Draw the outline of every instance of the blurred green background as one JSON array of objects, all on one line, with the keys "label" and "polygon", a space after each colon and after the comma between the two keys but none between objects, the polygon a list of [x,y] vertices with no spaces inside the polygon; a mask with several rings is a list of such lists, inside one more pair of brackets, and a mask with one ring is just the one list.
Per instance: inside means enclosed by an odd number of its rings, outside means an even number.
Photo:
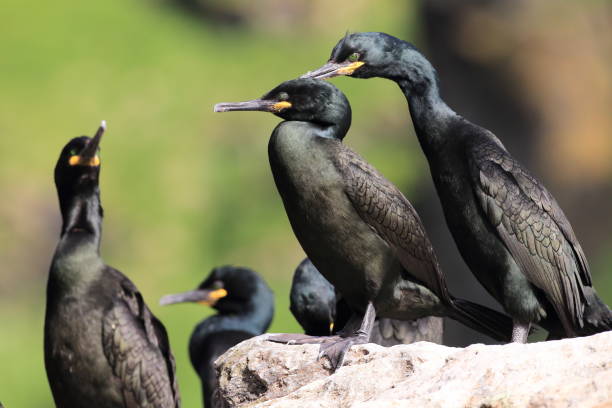
[{"label": "blurred green background", "polygon": [[[490,128],[548,185],[568,214],[589,256],[598,290],[609,304],[612,300],[612,237],[609,213],[611,207],[611,60],[610,5],[604,1],[552,6],[510,5],[508,1],[483,2],[395,1],[300,1],[108,0],[100,3],[63,0],[27,4],[16,0],[4,0],[0,32],[0,310],[0,400],[8,408],[53,407],[44,369],[42,339],[47,270],[58,236],[60,220],[52,172],[61,148],[71,137],[94,132],[102,118],[109,124],[102,146],[101,192],[105,215],[102,252],[106,262],[124,272],[137,284],[152,310],[167,326],[175,355],[184,407],[201,406],[200,384],[187,358],[187,343],[192,327],[212,310],[192,305],[161,308],[157,300],[164,294],[194,288],[216,265],[233,264],[252,267],[265,277],[277,295],[272,332],[292,332],[300,329],[288,311],[288,292],[293,270],[304,255],[291,231],[271,176],[267,160],[267,139],[279,118],[263,113],[213,114],[215,102],[255,99],[279,83],[322,65],[344,31],[383,31],[413,41],[436,63],[453,109]],[[428,169],[413,133],[404,98],[392,82],[381,80],[359,81],[344,78],[333,81],[348,95],[353,107],[353,126],[346,141],[399,186],[422,213],[455,292],[486,298],[458,259],[433,195]],[[480,338],[450,334],[448,344],[467,344]]]}]

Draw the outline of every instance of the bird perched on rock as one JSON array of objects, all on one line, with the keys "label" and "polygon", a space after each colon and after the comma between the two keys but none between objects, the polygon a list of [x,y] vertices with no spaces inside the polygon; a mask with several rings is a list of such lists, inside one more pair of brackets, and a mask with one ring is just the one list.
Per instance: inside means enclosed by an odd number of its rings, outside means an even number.
[{"label": "bird perched on rock", "polygon": [[[335,334],[346,325],[352,313],[348,305],[337,292],[333,286],[316,268],[307,257],[298,265],[293,276],[290,294],[290,310],[307,335],[316,336],[323,336]],[[443,318],[431,316],[415,320],[401,320],[381,318],[376,319],[369,342],[385,346],[391,346],[399,344],[407,344],[419,341],[427,341],[442,344],[443,338]]]},{"label": "bird perched on rock", "polygon": [[274,314],[274,302],[273,293],[264,280],[254,271],[247,268],[231,266],[223,266],[214,269],[196,290],[164,296],[159,302],[163,305],[190,302],[200,303],[215,308],[219,313],[207,318],[199,323],[192,332],[189,345],[190,361],[201,379],[204,405],[209,408],[215,406],[216,376],[213,362],[228,349],[246,339],[262,334],[268,329]]},{"label": "bird perched on rock", "polygon": [[320,79],[343,75],[359,78],[383,77],[396,82],[405,95],[419,142],[429,162],[432,177],[445,214],[446,221],[463,258],[479,281],[514,319],[513,340],[525,343],[531,324],[539,324],[548,330],[550,338],[582,336],[612,329],[612,312],[595,293],[587,260],[568,220],[554,198],[530,172],[512,157],[493,133],[468,121],[450,109],[440,96],[436,72],[427,59],[411,44],[384,33],[369,32],[347,35],[336,44],[326,65],[302,77]]},{"label": "bird perched on rock", "polygon": [[[413,207],[397,188],[342,142],[350,126],[351,110],[347,99],[336,87],[324,81],[301,79],[282,83],[259,99],[245,102],[216,104],[215,111],[264,111],[274,113],[285,120],[275,128],[269,142],[269,158],[275,182],[294,232],[305,252],[320,272],[335,286],[352,310],[363,315],[359,329],[334,339],[328,337],[316,340],[335,367],[341,366],[345,354],[351,345],[369,341],[375,316],[411,320],[429,316],[447,316],[497,339],[510,339],[511,321],[503,315],[487,308],[451,296],[429,240]],[[287,335],[275,338],[280,341],[294,341],[296,336]]]},{"label": "bird perched on rock", "polygon": [[49,382],[56,406],[60,408],[106,407],[154,407],[159,408],[180,407],[180,402],[175,373],[175,365],[164,326],[152,314],[135,285],[119,271],[105,264],[100,256],[102,214],[99,186],[100,161],[97,150],[105,127],[104,121],[93,138],[83,136],[72,139],[63,149],[55,167],[55,179],[63,222],[59,241],[51,265],[48,282],[44,338],[45,365]]}]

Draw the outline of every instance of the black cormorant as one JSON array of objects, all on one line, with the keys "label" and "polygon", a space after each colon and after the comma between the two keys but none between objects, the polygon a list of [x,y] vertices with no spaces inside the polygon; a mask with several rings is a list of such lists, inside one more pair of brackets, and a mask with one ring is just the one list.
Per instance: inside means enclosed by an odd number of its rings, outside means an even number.
[{"label": "black cormorant", "polygon": [[[275,182],[294,232],[305,252],[320,272],[338,289],[353,311],[364,315],[359,329],[332,341],[328,338],[322,339],[322,354],[328,356],[334,367],[340,367],[349,345],[368,342],[375,316],[411,320],[433,315],[448,316],[497,339],[509,339],[512,325],[510,319],[496,311],[450,296],[432,247],[416,212],[400,191],[357,154],[341,143],[350,126],[351,116],[350,106],[344,94],[327,82],[307,78],[284,82],[259,99],[245,102],[216,104],[215,111],[261,111],[272,112],[284,119],[274,130],[269,142],[269,158]],[[285,335],[285,340],[292,341],[291,335]]]},{"label": "black cormorant", "polygon": [[[307,257],[298,265],[293,276],[290,294],[290,310],[304,330],[305,334],[313,336],[323,336],[335,334],[346,325],[352,313],[348,305],[334,287],[316,268]],[[382,318],[376,319],[371,336],[370,342],[385,346],[391,346],[399,344],[407,344],[419,341],[427,341],[442,344],[443,338],[443,318],[430,316],[415,320],[402,320]]]},{"label": "black cormorant", "polygon": [[60,408],[106,407],[146,407],[167,408],[180,406],[179,396],[175,374],[175,365],[164,326],[153,316],[135,285],[119,271],[104,264],[99,252],[101,235],[102,211],[99,195],[99,182],[100,162],[97,150],[105,128],[104,121],[93,138],[83,136],[72,139],[63,149],[55,167],[55,180],[63,222],[59,241],[51,265],[48,282],[44,338],[45,365],[49,382],[56,406]]},{"label": "black cormorant", "polygon": [[444,212],[446,221],[463,258],[479,281],[514,319],[513,341],[525,342],[531,324],[538,323],[549,331],[549,338],[571,337],[591,334],[612,329],[612,312],[597,295],[593,287],[586,257],[567,218],[553,197],[540,182],[512,157],[493,133],[468,121],[449,108],[440,96],[437,75],[431,64],[413,45],[383,33],[358,33],[345,36],[333,49],[329,62],[319,69],[302,76],[309,78],[328,78],[340,75],[350,75],[356,78],[382,77],[395,81],[405,95],[419,142],[429,162],[431,172]]},{"label": "black cormorant", "polygon": [[298,266],[293,275],[290,293],[290,310],[306,334],[312,336],[324,336],[334,334],[346,324],[350,316],[351,312],[345,302],[341,301],[341,296],[336,291],[334,287],[316,268],[307,257]]},{"label": "black cormorant", "polygon": [[196,326],[191,336],[189,346],[190,361],[201,379],[204,405],[209,408],[215,406],[214,394],[217,382],[213,362],[228,349],[244,340],[262,334],[268,329],[274,314],[274,302],[273,293],[264,280],[254,271],[245,267],[223,266],[214,269],[196,290],[165,296],[159,302],[164,305],[186,302],[195,302],[215,308],[220,313],[205,319]]}]

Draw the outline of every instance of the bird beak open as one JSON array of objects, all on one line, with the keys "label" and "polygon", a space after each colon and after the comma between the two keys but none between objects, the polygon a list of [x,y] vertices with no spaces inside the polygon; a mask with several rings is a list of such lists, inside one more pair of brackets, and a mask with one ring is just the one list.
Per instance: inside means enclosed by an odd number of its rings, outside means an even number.
[{"label": "bird beak open", "polygon": [[257,99],[249,101],[229,103],[219,103],[214,106],[214,112],[244,111],[260,111],[277,113],[292,106],[291,102],[285,101],[277,101],[271,100]]},{"label": "bird beak open", "polygon": [[345,61],[347,62],[338,63],[330,61],[318,69],[308,72],[300,77],[302,79],[306,78],[317,79],[326,79],[344,75],[351,75],[358,69],[365,64],[363,61],[357,61],[353,62]]},{"label": "bird beak open", "polygon": [[90,139],[86,146],[84,147],[78,155],[71,156],[69,160],[69,165],[73,166],[77,165],[84,166],[96,167],[100,165],[100,160],[97,154],[99,145],[102,137],[106,129],[106,122],[103,120],[94,137]]},{"label": "bird beak open", "polygon": [[176,294],[172,294],[164,296],[160,299],[160,305],[164,306],[165,305],[180,303],[192,302],[202,304],[208,306],[214,306],[218,300],[228,295],[228,292],[222,288],[220,289],[209,290],[203,289],[199,289]]}]

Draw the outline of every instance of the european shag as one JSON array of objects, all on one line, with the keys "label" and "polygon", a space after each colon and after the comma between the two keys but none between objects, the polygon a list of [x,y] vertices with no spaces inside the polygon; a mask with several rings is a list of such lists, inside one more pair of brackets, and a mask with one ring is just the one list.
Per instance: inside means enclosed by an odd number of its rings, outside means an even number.
[{"label": "european shag", "polygon": [[293,275],[290,293],[290,310],[307,335],[316,336],[324,336],[334,334],[346,324],[351,314],[347,304],[340,300],[341,295],[337,293],[333,285],[326,279],[320,273],[307,257],[298,266]]},{"label": "european shag", "polygon": [[271,290],[263,279],[254,271],[248,268],[229,266],[223,266],[214,269],[196,290],[165,296],[159,302],[164,305],[187,302],[195,302],[215,308],[219,313],[203,320],[195,327],[190,338],[189,349],[191,363],[201,379],[204,404],[206,408],[214,407],[216,399],[214,397],[217,381],[213,362],[231,347],[249,338],[260,335],[268,329],[274,314],[274,298]]},{"label": "european shag", "polygon": [[[274,130],[269,142],[269,158],[275,182],[294,232],[305,252],[317,268],[340,292],[352,310],[364,316],[359,329],[335,339],[321,338],[322,355],[328,356],[334,367],[341,366],[345,354],[351,345],[368,342],[376,315],[394,319],[413,320],[428,316],[447,316],[497,339],[510,339],[512,320],[497,312],[450,295],[432,247],[416,212],[400,191],[357,154],[341,143],[350,126],[351,108],[344,94],[326,81],[300,79],[284,82],[259,99],[245,102],[216,104],[215,111],[262,111],[271,112],[284,119]],[[291,342],[296,336],[284,335],[275,340]]]},{"label": "european shag", "polygon": [[93,138],[83,136],[72,139],[63,149],[55,167],[55,180],[63,222],[59,241],[51,264],[47,289],[47,300],[44,333],[45,367],[56,406],[60,408],[106,407],[154,407],[158,408],[179,407],[180,402],[175,373],[175,363],[164,326],[149,310],[136,286],[119,271],[105,264],[100,256],[102,214],[99,186],[100,161],[97,151],[105,126],[104,121]]},{"label": "european shag", "polygon": [[[346,325],[352,313],[348,305],[334,287],[316,268],[307,257],[298,265],[293,276],[290,294],[290,310],[304,330],[305,334],[313,336],[323,336],[335,334]],[[427,341],[442,344],[443,338],[443,318],[431,316],[415,320],[401,320],[382,318],[376,319],[371,336],[370,342],[385,346],[391,346],[399,344],[407,344],[419,341]]]},{"label": "european shag", "polygon": [[444,211],[446,221],[463,258],[479,281],[514,319],[513,341],[526,342],[530,325],[539,324],[549,331],[549,339],[587,335],[612,329],[612,311],[595,293],[586,257],[567,218],[551,194],[528,170],[512,157],[493,133],[468,121],[449,108],[440,96],[436,72],[428,60],[411,44],[383,33],[357,33],[345,36],[333,49],[329,62],[319,69],[302,76],[308,78],[328,78],[340,75],[350,75],[356,78],[382,77],[396,82],[405,95],[419,142],[428,160],[432,177]]}]

